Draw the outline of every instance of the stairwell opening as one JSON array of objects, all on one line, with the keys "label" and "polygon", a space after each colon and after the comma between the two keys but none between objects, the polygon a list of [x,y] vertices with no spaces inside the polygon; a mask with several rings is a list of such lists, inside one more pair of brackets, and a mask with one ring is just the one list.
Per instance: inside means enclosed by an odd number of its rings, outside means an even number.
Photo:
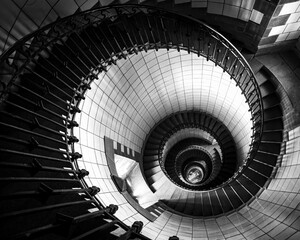
[{"label": "stairwell opening", "polygon": [[[103,138],[108,137],[134,151],[141,153],[145,159],[140,163],[142,172],[148,185],[158,200],[162,199],[165,203],[174,193],[170,190],[177,191],[179,186],[174,183],[171,178],[166,176],[163,168],[159,169],[159,154],[166,154],[161,151],[164,147],[163,140],[168,146],[168,139],[177,132],[173,145],[179,140],[189,136],[188,131],[194,134],[198,131],[199,137],[206,138],[218,145],[211,168],[214,173],[211,178],[207,177],[206,187],[202,186],[197,191],[210,190],[228,181],[239,168],[245,163],[251,142],[252,128],[251,114],[249,110],[249,106],[240,88],[238,88],[228,73],[205,58],[183,50],[179,52],[175,49],[161,49],[157,51],[153,49],[128,56],[128,59],[121,59],[107,68],[107,72],[100,73],[97,80],[92,83],[91,90],[86,93],[86,99],[80,103],[81,113],[76,115],[75,119],[80,125],[75,135],[79,135],[81,142],[75,145],[75,151],[89,151],[94,152],[88,144],[93,137],[93,146],[98,146],[102,150]],[[185,202],[184,195],[177,202]],[[152,142],[149,150],[146,146],[148,142]],[[86,167],[84,154],[82,164]],[[208,213],[197,213],[199,217]],[[148,201],[144,199],[137,199],[143,202]],[[188,194],[187,188],[182,188]],[[170,188],[167,195],[166,188]],[[98,127],[93,128],[90,124]],[[150,155],[149,151],[154,153]]]},{"label": "stairwell opening", "polygon": [[[35,156],[47,161],[55,161],[68,165],[69,169],[64,169],[64,177],[72,178],[68,183],[64,183],[65,190],[59,192],[71,192],[83,201],[86,197],[94,201],[93,195],[99,196],[99,201],[105,206],[116,200],[121,207],[116,215],[121,220],[130,224],[122,205],[127,206],[120,197],[112,184],[105,160],[103,137],[108,136],[129,149],[140,151],[147,134],[158,122],[176,111],[188,111],[197,112],[204,109],[209,109],[211,114],[222,121],[228,128],[232,134],[237,146],[237,155],[245,155],[242,170],[239,175],[233,177],[238,180],[228,182],[223,187],[194,194],[189,191],[186,196],[178,187],[174,192],[167,191],[164,178],[157,174],[153,186],[166,196],[178,195],[179,190],[186,200],[183,205],[191,206],[183,210],[183,214],[191,216],[194,209],[198,209],[197,216],[210,217],[228,213],[249,202],[264,185],[276,163],[277,155],[280,150],[280,141],[275,141],[270,131],[278,131],[280,139],[282,127],[281,113],[266,114],[265,123],[261,112],[262,104],[257,85],[248,66],[232,46],[225,41],[215,38],[217,34],[211,28],[199,32],[189,28],[187,23],[182,24],[183,30],[173,35],[174,45],[168,41],[156,41],[164,29],[162,24],[159,29],[145,28],[146,36],[155,36],[152,43],[134,45],[123,51],[116,50],[117,54],[108,55],[105,61],[97,61],[96,68],[91,70],[90,65],[95,60],[92,49],[96,51],[100,44],[114,42],[116,36],[127,38],[126,45],[130,35],[119,21],[115,21],[121,12],[111,10],[116,15],[103,24],[108,33],[113,29],[116,34],[106,34],[106,40],[95,43],[93,38],[87,38],[87,33],[92,33],[99,25],[93,26],[81,33],[70,34],[56,42],[50,43],[47,50],[42,50],[42,55],[27,55],[32,49],[18,49],[18,54],[26,57],[18,59],[17,63],[25,61],[24,65],[20,65],[24,71],[20,81],[8,82],[14,87],[18,87],[18,93],[2,92],[10,98],[3,98],[4,103],[13,107],[5,109],[8,113],[1,124],[9,129],[14,129],[3,143],[7,155],[13,159],[17,156],[24,155],[26,159]],[[221,84],[226,82],[224,77],[219,85],[215,85],[220,77],[227,74],[229,80],[226,89],[237,84],[241,87],[241,101],[233,100],[229,103],[227,98],[217,100],[216,95],[223,96]],[[279,104],[275,92],[269,89],[269,82],[260,85],[266,112]],[[37,181],[35,193],[48,197],[57,192],[55,188],[60,184],[44,184]],[[198,66],[209,81],[209,86],[204,82],[198,85],[200,81],[195,77]],[[251,113],[245,110],[245,115],[237,121],[236,116],[241,113],[243,103],[247,110],[251,105]],[[145,13],[152,15],[144,9],[136,19],[134,10],[130,20],[143,19]],[[35,158],[31,166],[39,171],[44,166]],[[8,62],[6,66],[9,72],[19,71],[18,67]],[[161,21],[147,15],[146,19],[154,26]],[[82,178],[88,174],[81,167],[88,169],[91,175],[84,180],[73,179],[74,176]],[[194,206],[189,200],[202,198],[201,204]],[[22,120],[22,124],[10,125],[9,119]],[[205,90],[200,96],[194,95],[194,90],[199,88]],[[262,123],[265,126],[261,144],[255,140],[260,139]],[[88,185],[103,185],[103,192]],[[175,68],[168,71],[168,63],[175,63]],[[22,141],[16,138],[18,132],[22,132]],[[140,112],[139,97],[145,111]],[[87,209],[80,208],[77,214],[83,214]],[[176,40],[177,36],[185,36],[181,42]],[[147,71],[138,65],[148,64]],[[178,202],[179,197],[172,203],[182,207]],[[190,61],[195,62],[200,61],[200,64],[186,64]],[[163,76],[164,72],[172,73],[172,76]],[[226,96],[233,96],[234,92],[228,91]],[[50,133],[50,138],[38,131]],[[179,79],[171,84],[172,88],[168,84],[173,79]],[[256,150],[247,152],[249,146]],[[77,43],[83,43],[84,51]],[[75,171],[70,167],[74,161]],[[84,197],[76,193],[84,192]],[[114,24],[107,25],[112,19]],[[190,44],[190,40],[194,40],[194,44]],[[2,82],[4,87],[7,79]],[[102,36],[99,30],[98,38]],[[95,201],[90,208],[95,207]],[[173,54],[178,57],[169,57]],[[134,71],[130,64],[135,66]],[[27,152],[21,153],[24,148]],[[237,141],[237,135],[241,140]],[[88,18],[83,20],[89,22]],[[215,68],[220,65],[220,69]]]},{"label": "stairwell opening", "polygon": [[[219,209],[200,212],[195,215],[208,216],[223,214],[241,206],[250,199],[252,194],[258,191],[254,183],[248,184],[248,177],[244,181],[252,190],[251,195],[239,196],[237,188],[244,188],[245,184],[234,181],[240,175],[256,152],[261,134],[261,127],[263,119],[261,97],[251,70],[233,46],[223,41],[219,41],[219,35],[211,29],[202,28],[197,38],[198,42],[197,47],[190,48],[189,36],[196,40],[197,31],[195,26],[190,28],[180,22],[181,30],[190,32],[187,39],[183,38],[183,44],[176,44],[168,42],[162,44],[152,43],[133,47],[130,51],[124,51],[111,57],[107,65],[101,64],[99,69],[106,69],[97,76],[99,84],[94,85],[95,81],[91,81],[91,89],[96,88],[88,98],[87,111],[84,110],[84,105],[80,107],[84,113],[83,125],[76,134],[82,134],[85,142],[78,147],[74,146],[73,151],[86,151],[87,143],[91,141],[102,149],[103,137],[108,137],[129,148],[141,153],[147,135],[158,122],[175,112],[189,111],[210,113],[214,117],[221,120],[233,136],[235,143],[237,164],[232,164],[239,167],[232,176],[224,180],[222,184],[227,187],[225,191],[220,184],[214,191],[199,194],[204,201],[210,202],[209,208],[216,204]],[[161,186],[168,187],[162,174],[158,173],[148,184],[159,200],[162,194],[164,200],[174,194],[175,190],[167,192],[162,188],[156,192]],[[96,127],[96,135],[101,139],[95,141],[95,137],[90,134],[88,128],[90,120]],[[124,31],[123,27],[116,22],[113,27],[119,30]],[[147,19],[149,25],[154,23],[156,19]],[[152,28],[145,30],[153,34]],[[235,184],[235,191],[229,184]],[[160,34],[161,28],[155,33]],[[198,78],[207,80],[201,82]],[[203,92],[197,94],[198,89]],[[89,120],[91,114],[93,119]]]}]

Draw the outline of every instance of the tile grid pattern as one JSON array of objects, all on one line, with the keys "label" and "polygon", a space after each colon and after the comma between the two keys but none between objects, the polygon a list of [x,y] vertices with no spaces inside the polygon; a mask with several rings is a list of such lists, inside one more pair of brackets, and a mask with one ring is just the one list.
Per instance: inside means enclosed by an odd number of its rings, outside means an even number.
[{"label": "tile grid pattern", "polygon": [[273,37],[274,38],[276,43],[282,42],[282,41],[298,39],[300,35],[300,1],[296,1],[294,0],[294,1],[283,4],[279,4],[276,9],[273,16],[270,21],[268,26],[266,32],[268,35],[264,37],[270,38]]},{"label": "tile grid pattern", "polygon": [[1,0],[0,15],[0,55],[9,48],[18,40],[37,29],[66,16],[73,14],[80,9],[82,11],[89,9],[98,3],[107,5],[113,1],[111,0],[21,0]]},{"label": "tile grid pattern", "polygon": [[[296,188],[300,185],[297,175],[291,178],[287,178],[285,171],[291,171],[294,167],[298,168],[299,162],[299,150],[295,145],[291,148],[293,141],[299,141],[300,135],[300,130],[298,128],[290,132],[289,149],[293,152],[288,152],[284,157],[283,167],[284,171],[279,171],[278,178],[275,178],[269,186],[258,199],[261,205],[251,204],[250,209],[259,209],[263,206],[272,203],[279,206],[268,209],[268,211],[274,212],[273,219],[282,218],[271,226],[276,226],[268,232],[256,227],[252,224],[249,231],[245,223],[250,222],[242,216],[243,212],[232,214],[232,217],[222,217],[215,220],[192,220],[188,219],[179,221],[182,223],[193,222],[197,228],[192,229],[193,238],[198,239],[200,230],[203,239],[210,237],[215,240],[215,236],[228,239],[242,239],[267,238],[271,236],[275,239],[300,239],[299,224],[299,189]],[[7,25],[1,24],[7,21],[1,20],[0,30],[2,38],[0,48],[1,53],[12,45],[17,40],[38,27],[54,21],[59,17],[74,13],[79,7],[87,9],[95,3],[100,1],[81,0],[83,1],[76,0],[63,1],[69,6],[65,8],[73,11],[65,12],[57,7],[62,5],[62,1],[36,1],[36,3],[42,4],[47,10],[40,11],[40,17],[32,14],[39,14],[34,9],[34,2],[31,0],[19,1],[16,0],[12,1],[7,0],[2,6],[1,16],[6,19],[9,18]],[[91,131],[82,131],[80,140],[85,140],[87,145],[82,144],[77,146],[77,150],[83,153],[85,157],[84,161],[79,162],[82,168],[93,169],[90,176],[94,181],[100,181],[96,185],[101,186],[102,191],[100,194],[107,194],[106,199],[109,199],[109,192],[113,193],[114,198],[112,201],[117,201],[123,204],[126,204],[117,191],[110,179],[108,168],[104,160],[105,156],[103,150],[103,146],[101,138],[94,142],[93,125],[93,120],[90,118],[88,126]],[[170,232],[175,229],[172,220],[172,213],[167,212],[161,216],[161,222],[149,223],[145,220],[146,225],[143,230],[145,234],[150,233],[162,240],[164,236],[171,236],[162,231],[163,227],[169,228]],[[292,24],[298,21],[295,13],[290,13],[289,21]],[[261,221],[268,219],[267,215],[260,212],[257,215],[257,219]],[[131,216],[129,215],[130,221],[140,218],[139,214],[135,213]],[[292,184],[292,192],[288,192],[286,187]],[[276,41],[280,41],[285,37],[289,37],[279,35]],[[280,228],[280,234],[276,228],[283,224],[286,226]],[[74,135],[79,136],[81,130],[78,130]],[[193,0],[192,4],[196,2],[205,2]],[[86,180],[92,184],[92,180],[88,179]],[[182,230],[187,226],[183,225]],[[217,230],[212,230],[215,226]],[[293,208],[297,208],[296,210],[292,211]],[[256,214],[253,210],[252,215]],[[187,232],[185,235],[190,236]],[[127,222],[129,225],[129,218]]]},{"label": "tile grid pattern", "polygon": [[[9,48],[18,40],[37,29],[66,16],[73,14],[78,11],[84,11],[91,8],[97,4],[100,6],[104,6],[113,2],[113,0],[37,0],[4,0],[1,2],[0,15],[0,55]],[[194,0],[184,1],[174,0],[175,4],[184,2],[188,2],[191,4],[191,8],[207,8],[207,13],[217,14],[239,19],[245,21],[252,21],[259,24],[264,14],[252,8],[256,0]],[[118,1],[123,4],[131,1],[128,0]],[[137,2],[143,4],[144,1],[141,0]]]},{"label": "tile grid pattern", "polygon": [[[130,56],[130,60],[120,60],[117,66],[112,65],[107,73],[102,73],[98,80],[93,83],[92,89],[87,92],[86,99],[82,101],[80,107],[83,111],[75,117],[80,126],[74,133],[80,140],[79,144],[75,144],[75,150],[83,153],[83,158],[79,162],[80,168],[86,168],[91,172],[87,180],[87,184],[100,186],[99,198],[104,205],[114,203],[120,205],[116,216],[130,226],[135,220],[141,220],[145,223],[142,233],[154,239],[165,239],[177,232],[180,239],[199,239],[200,234],[207,233],[204,237],[213,239],[217,237],[230,239],[229,236],[241,236],[242,231],[238,221],[225,217],[205,220],[186,218],[166,211],[154,222],[150,222],[139,214],[125,199],[117,190],[110,178],[110,174],[105,158],[103,137],[107,136],[134,151],[140,152],[143,141],[147,133],[159,120],[173,111],[186,110],[201,108],[211,111],[228,126],[239,143],[247,149],[249,142],[244,140],[250,137],[244,129],[251,128],[250,117],[243,99],[239,99],[239,90],[228,76],[210,62],[182,51],[179,53],[175,50],[160,50],[156,52],[155,50]],[[242,214],[236,213],[236,219],[243,219]],[[244,224],[250,224],[254,227],[253,223],[245,220]],[[190,228],[197,225],[197,228]]]},{"label": "tile grid pattern", "polygon": [[[0,55],[9,48],[18,40],[30,33],[58,19],[72,14],[79,10],[82,11],[89,9],[97,4],[101,6],[110,4],[114,0],[41,0],[37,1],[33,0],[2,0],[0,11]],[[261,45],[272,43],[279,43],[285,41],[298,39],[300,35],[300,1],[293,0],[291,1],[280,1],[269,23],[261,42]],[[265,14],[254,8],[255,0],[174,0],[174,4],[189,3],[192,8],[206,8],[207,13],[221,15],[242,20],[246,22],[251,21],[259,25]],[[119,3],[125,3],[130,2],[129,0],[124,0]],[[140,0],[139,3],[143,4],[144,1]]]},{"label": "tile grid pattern", "polygon": [[[264,14],[257,10],[253,8],[256,0],[174,0],[174,4],[190,3],[191,8],[207,8],[207,13],[221,15],[233,18],[236,18],[246,22],[251,21],[260,24]],[[157,2],[164,2],[164,0],[160,0],[162,1]]]},{"label": "tile grid pattern", "polygon": [[[120,208],[116,215],[127,224],[130,225],[137,220],[142,220],[144,223],[143,233],[153,239],[166,239],[175,233],[182,239],[267,239],[297,239],[299,235],[300,208],[299,203],[300,196],[299,191],[299,155],[300,127],[289,132],[286,154],[283,157],[282,165],[279,169],[275,177],[261,195],[247,207],[242,208],[240,211],[233,213],[228,216],[219,217],[215,219],[193,219],[179,216],[169,212],[165,212],[157,218],[156,222],[150,222],[134,210],[116,189],[110,177],[108,168],[105,162],[105,157],[101,135],[109,134],[113,131],[105,129],[101,130],[101,124],[96,124],[96,119],[88,119],[88,123],[84,123],[87,119],[88,114],[96,117],[95,113],[92,113],[95,103],[91,103],[92,99],[99,103],[101,95],[95,94],[98,90],[96,85],[100,82],[95,82],[86,99],[82,104],[83,112],[78,120],[81,126],[75,133],[81,140],[80,144],[76,145],[78,151],[82,152],[84,157],[79,163],[80,167],[93,170],[87,180],[88,184],[100,186],[102,191],[99,194],[99,199],[106,205],[112,203],[118,204]],[[132,149],[137,149],[137,144],[132,142]],[[147,62],[151,65],[156,66],[147,58]],[[186,59],[181,55],[180,60]],[[94,142],[94,145],[90,145],[90,141]],[[84,141],[83,135],[87,135]],[[104,92],[108,90],[107,85]],[[92,127],[98,125],[97,129]],[[92,140],[96,135],[97,139]],[[128,66],[123,63],[123,67]],[[205,87],[205,83],[200,86]],[[112,105],[107,104],[112,109]],[[127,143],[128,139],[123,139]],[[86,126],[84,130],[82,126]]]},{"label": "tile grid pattern", "polygon": [[[152,51],[131,57],[129,61],[120,60],[117,66],[112,66],[107,73],[102,73],[93,85],[92,90],[88,92],[86,100],[81,102],[82,114],[80,114],[80,136],[81,144],[98,148],[102,143],[97,142],[97,137],[91,135],[98,133],[102,136],[106,136],[140,153],[144,139],[152,127],[162,119],[174,112],[190,110],[200,110],[211,114],[222,121],[228,127],[236,142],[240,158],[246,155],[250,141],[251,129],[250,114],[240,89],[236,88],[234,81],[229,79],[228,73],[223,73],[221,69],[208,62],[203,57],[199,58],[195,55],[184,52],[179,53],[175,50],[161,50],[157,52]],[[164,60],[158,62],[158,58]]]}]

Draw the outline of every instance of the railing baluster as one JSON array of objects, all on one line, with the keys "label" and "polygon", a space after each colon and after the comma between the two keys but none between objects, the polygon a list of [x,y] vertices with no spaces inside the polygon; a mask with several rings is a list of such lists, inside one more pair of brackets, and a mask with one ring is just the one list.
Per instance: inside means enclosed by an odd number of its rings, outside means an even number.
[{"label": "railing baluster", "polygon": [[28,152],[14,150],[8,149],[0,148],[0,152],[8,154],[17,155],[21,156],[30,157],[46,160],[57,162],[66,163],[70,163],[70,161],[66,159],[59,158],[46,156],[44,155],[32,153],[26,153]]},{"label": "railing baluster", "polygon": [[47,139],[48,140],[58,143],[63,144],[65,144],[65,141],[58,140],[54,138],[49,137],[45,135],[37,133],[36,132],[27,130],[13,125],[0,122],[0,127],[1,125],[7,128],[11,128],[15,130],[15,131],[19,131],[25,133],[29,134],[27,135],[32,135]]},{"label": "railing baluster", "polygon": [[119,222],[118,220],[114,220],[105,224],[95,228],[87,232],[76,237],[72,238],[72,240],[75,240],[86,239],[86,237],[87,237],[98,232],[100,232],[100,233],[105,231],[109,231],[113,229]]},{"label": "railing baluster", "polygon": [[[61,128],[65,128],[65,126],[61,123],[55,121],[35,112],[27,109],[23,107],[6,100],[5,103],[6,103],[14,107],[29,113],[33,115],[34,116],[41,118],[54,124],[61,127]],[[60,116],[60,120],[65,121],[71,121],[68,119],[64,118]]]},{"label": "railing baluster", "polygon": [[101,45],[101,48],[105,50],[106,56],[106,58],[104,54],[103,57],[104,55],[103,59],[108,59],[111,55],[111,54],[108,50],[105,44],[103,44],[103,38],[102,40],[96,32],[95,32],[94,28],[91,28],[93,34],[97,39]]},{"label": "railing baluster", "polygon": [[69,206],[78,205],[90,204],[96,202],[93,200],[85,200],[83,201],[72,201],[64,203],[56,204],[40,207],[28,209],[21,210],[13,212],[1,214],[0,217],[0,219],[4,219],[17,216],[29,214],[36,213],[49,210],[54,210],[58,208],[71,207]]},{"label": "railing baluster", "polygon": [[59,178],[49,177],[51,178],[40,177],[42,178],[36,177],[3,177],[5,178],[0,178],[0,182],[8,182],[10,183],[18,181],[25,182],[33,182],[37,181],[38,182],[42,181],[49,182],[47,181],[64,182],[74,182],[79,183],[79,180],[75,179]]},{"label": "railing baluster", "polygon": [[[59,73],[60,74],[66,79],[73,85],[76,86],[80,80],[80,76],[75,75],[76,78],[71,78],[60,68],[55,65],[50,61],[46,58],[42,60],[48,63],[51,67],[52,69],[53,67],[52,71],[55,70],[55,72]],[[64,81],[66,80],[62,80],[61,77],[57,77],[57,81],[58,80],[66,86],[67,88],[72,89],[74,88],[69,84]],[[49,72],[49,70],[43,67],[45,70]],[[62,65],[65,66],[66,66],[66,63]],[[77,80],[77,82],[73,81],[76,80]]]},{"label": "railing baluster", "polygon": [[[68,121],[68,119],[57,113],[50,110],[46,108],[41,100],[40,101],[36,103],[18,94],[14,93],[10,94],[17,97],[24,102],[22,103],[25,104],[25,103],[32,106],[33,107],[37,109],[43,110],[48,113],[54,117],[56,117],[65,121]],[[5,101],[8,103],[9,103],[9,101]]]},{"label": "railing baluster", "polygon": [[217,42],[215,39],[214,42],[213,46],[214,46],[212,54],[212,58],[215,62],[215,67],[217,64]]},{"label": "railing baluster", "polygon": [[167,30],[166,28],[162,17],[159,18],[161,26],[163,33],[164,41],[166,45],[167,50],[169,50],[169,44],[168,44],[169,42],[167,36]]},{"label": "railing baluster", "polygon": [[[51,25],[42,28],[20,40],[16,45],[1,56],[1,101],[7,109],[3,110],[0,126],[15,133],[8,136],[5,131],[0,137],[2,144],[0,150],[2,155],[14,161],[0,163],[1,168],[13,169],[22,172],[17,176],[9,175],[2,178],[2,182],[13,184],[19,181],[40,184],[38,190],[26,189],[1,196],[8,201],[13,201],[17,198],[36,197],[44,200],[53,196],[73,195],[87,200],[78,200],[67,199],[65,203],[57,203],[46,206],[25,205],[28,209],[17,210],[4,216],[10,217],[28,215],[39,212],[62,208],[87,204],[100,210],[96,213],[87,213],[87,208],[72,219],[72,223],[86,222],[92,216],[99,216],[101,212],[112,221],[98,227],[93,227],[72,238],[81,239],[102,231],[109,231],[118,226],[127,232],[119,239],[127,239],[131,236],[146,239],[136,231],[136,226],[130,228],[112,216],[113,212],[104,213],[99,200],[91,198],[100,190],[96,187],[88,187],[82,179],[89,173],[84,169],[78,170],[76,160],[83,156],[74,151],[74,143],[79,141],[73,134],[73,127],[79,126],[74,120],[74,114],[80,112],[78,103],[84,98],[84,94],[101,71],[105,71],[108,64],[115,63],[118,58],[150,48],[175,48],[179,51],[184,49],[202,56],[220,66],[234,79],[245,95],[252,115],[253,129],[251,147],[248,155],[252,157],[257,149],[257,145],[260,141],[263,123],[263,102],[253,73],[248,64],[231,43],[205,24],[169,13],[149,7],[125,6],[110,6],[103,9],[94,9],[89,12],[80,12],[69,18],[61,19]],[[27,230],[14,236],[19,237],[33,236],[69,226],[68,217],[58,217],[57,222],[47,224]],[[10,92],[10,88],[18,88],[18,92]],[[62,187],[56,190],[51,184]],[[81,33],[92,37],[86,39]],[[241,170],[234,178],[242,174]],[[118,23],[121,18],[126,20]],[[26,174],[31,176],[25,178]]]},{"label": "railing baluster", "polygon": [[23,86],[19,84],[14,83],[14,85],[21,89],[26,91],[44,101],[58,109],[66,114],[69,112],[64,108],[57,104],[56,103],[56,102],[48,100],[48,99],[41,95],[31,90],[26,87]]},{"label": "railing baluster", "polygon": [[141,232],[143,226],[143,222],[139,221],[135,221],[132,226],[127,232],[120,236],[117,240],[126,240],[131,239],[132,235],[136,234],[137,232],[137,234]]},{"label": "railing baluster", "polygon": [[107,28],[114,41],[117,46],[118,51],[117,49],[116,53],[117,53],[119,52],[124,59],[126,59],[126,55],[125,55],[121,46],[120,45],[120,44],[116,38],[116,34],[114,34],[111,30],[110,26],[107,27]]},{"label": "railing baluster", "polygon": [[[34,191],[35,190],[27,191],[21,191],[8,194],[0,196],[3,199],[9,199],[22,198],[31,196],[36,197],[49,198],[50,196],[57,195],[77,194],[80,193],[86,194],[87,198],[89,195],[93,196],[98,192],[97,187],[82,188],[74,189],[53,189],[47,185],[43,183],[42,183],[38,189]],[[76,180],[77,184],[78,182],[78,187],[80,186],[79,181]]]},{"label": "railing baluster", "polygon": [[50,147],[47,145],[40,144],[36,139],[32,137],[28,140],[27,141],[19,139],[19,138],[7,136],[5,135],[0,135],[0,139],[18,144],[24,145],[28,147],[28,149],[32,150],[35,149],[47,150],[47,151],[59,153],[66,154],[66,151],[63,151],[63,150],[51,147]]},{"label": "railing baluster", "polygon": [[[77,32],[76,35],[80,40],[84,46],[84,49],[87,49],[90,54],[94,59],[95,62],[93,62],[86,54],[87,59],[88,57],[91,63],[92,62],[94,64],[98,62],[99,62],[99,60],[96,55],[95,55],[93,51],[91,51],[91,47],[88,45],[87,44],[86,40],[84,40]],[[88,43],[91,43],[91,41],[89,38]]]},{"label": "railing baluster", "polygon": [[73,97],[70,95],[62,89],[58,87],[54,84],[52,83],[47,79],[34,71],[26,67],[24,68],[27,70],[32,74],[41,79],[41,80],[45,82],[52,87],[55,88],[56,92],[60,92],[64,94],[66,97],[71,98]]},{"label": "railing baluster", "polygon": [[[79,78],[78,74],[75,73],[73,69],[69,66],[68,62],[74,65],[75,66],[77,71],[79,71],[82,76],[86,75],[86,73],[82,67],[78,67],[76,63],[71,57],[67,54],[63,53],[59,47],[56,48],[58,52],[64,56],[64,59],[65,57],[67,61],[63,63],[61,61],[62,59],[54,53],[52,55],[56,60],[60,62],[71,72],[76,76]],[[86,70],[89,71],[89,70],[86,66]]]},{"label": "railing baluster", "polygon": [[150,33],[150,35],[152,39],[152,41],[150,40],[153,44],[154,42],[154,45],[157,52],[158,48],[157,42],[154,35],[153,30],[153,28],[149,19],[149,17],[150,16],[146,15],[147,25],[147,29]]},{"label": "railing baluster", "polygon": [[[75,51],[71,48],[70,47],[67,43],[61,40],[60,41],[63,47],[67,48],[67,49],[75,58],[76,59],[80,62],[81,65],[85,67],[88,71],[90,71],[90,67],[79,57],[79,53],[77,52],[73,52]],[[76,65],[77,67],[77,64]]]},{"label": "railing baluster", "polygon": [[[76,42],[79,40],[81,40],[81,39],[75,31],[74,35],[75,35],[77,39],[75,41],[74,37],[70,37],[71,42],[75,45],[76,49],[76,52],[77,50],[80,58],[81,56],[79,55],[81,55],[88,61],[90,65],[89,64],[89,69],[96,67],[95,61],[94,63],[91,58],[88,56],[86,51],[83,51],[87,49],[87,47],[83,41],[81,41],[81,44],[83,44],[83,46],[79,45],[80,44]],[[82,61],[85,62],[87,61]]]}]

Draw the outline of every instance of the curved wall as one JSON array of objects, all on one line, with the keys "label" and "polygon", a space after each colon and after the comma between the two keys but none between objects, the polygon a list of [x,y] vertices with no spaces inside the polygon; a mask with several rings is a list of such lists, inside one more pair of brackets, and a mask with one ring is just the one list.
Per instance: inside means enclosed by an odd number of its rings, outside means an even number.
[{"label": "curved wall", "polygon": [[[252,132],[251,128],[252,124],[250,120],[251,116],[241,91],[227,73],[202,57],[182,51],[160,49],[159,51],[151,50],[132,55],[126,60],[122,59],[117,61],[117,65],[112,65],[93,82],[90,90],[86,91],[85,99],[80,102],[81,113],[76,115],[75,119],[79,124],[79,128],[74,128],[74,135],[80,139],[79,143],[75,144],[75,151],[82,152],[83,158],[77,161],[80,168],[84,168],[90,171],[90,175],[85,179],[89,185],[97,185],[102,189],[97,198],[105,205],[114,203],[120,206],[116,216],[130,226],[135,220],[142,220],[145,226],[141,232],[151,238],[165,239],[164,236],[171,236],[177,231],[178,236],[190,239],[192,235],[198,236],[198,229],[192,230],[191,226],[195,227],[201,223],[211,225],[205,220],[195,220],[165,211],[154,222],[150,222],[136,211],[117,190],[111,178],[104,151],[104,136],[113,139],[115,149],[118,143],[140,153],[147,135],[154,126],[162,119],[175,112],[191,110],[208,112],[224,123],[231,132],[236,142],[238,153],[238,159],[242,160],[246,156]],[[179,191],[185,190],[175,188]],[[206,231],[210,231],[208,227]]]},{"label": "curved wall", "polygon": [[[26,0],[22,1],[18,0],[1,0],[0,17],[0,31],[1,35],[0,42],[0,54],[9,48],[18,40],[35,30],[59,19],[73,14],[79,11],[84,11],[96,6],[105,6],[110,4],[113,2],[122,4],[130,2],[129,0],[124,1],[102,0],[87,0],[83,1],[73,0],[55,0],[57,1],[44,0],[40,1],[36,0]],[[189,2],[189,8],[206,10],[208,14],[215,14],[241,20],[246,22],[251,21],[257,22],[257,11],[253,9],[255,0],[248,0],[229,2],[219,2],[211,0],[202,2],[190,1],[183,1],[185,2]],[[174,1],[175,5],[180,6],[181,1]],[[138,1],[142,4],[145,4],[145,1]],[[152,0],[150,4],[154,4]]]},{"label": "curved wall", "polygon": [[[96,105],[91,104],[94,98],[87,97],[82,103],[86,109],[78,119],[85,127],[75,131],[76,136],[80,137],[80,144],[76,147],[84,156],[84,160],[78,163],[83,167],[90,169],[90,177],[86,179],[89,184],[93,183],[102,188],[99,197],[104,204],[115,203],[121,205],[117,215],[129,225],[135,220],[140,220],[144,221],[143,233],[151,238],[166,239],[171,235],[177,234],[182,239],[200,238],[207,239],[300,239],[299,227],[300,223],[300,182],[299,178],[300,166],[300,127],[293,129],[288,132],[286,153],[282,155],[282,165],[278,167],[278,171],[273,177],[270,183],[256,200],[246,207],[231,215],[212,219],[193,219],[178,216],[169,212],[163,213],[154,223],[150,223],[136,212],[117,191],[110,178],[110,174],[105,161],[102,133],[113,136],[117,133],[105,126],[101,127],[99,122],[93,117],[87,117],[90,113],[95,117]],[[55,20],[60,17],[73,13],[80,6],[74,1],[69,1],[63,6],[57,3],[64,1],[50,1],[58,6],[51,5],[48,11],[41,10],[43,4],[50,5],[45,1],[36,1],[38,11],[34,11],[29,5],[35,1],[14,1],[6,0],[1,3],[3,21],[1,21],[1,49],[7,49],[18,39],[42,25]],[[97,1],[82,1],[82,9],[90,8]],[[273,68],[281,73],[282,65],[277,65]],[[98,89],[95,81],[90,93]],[[126,130],[120,140],[126,141]],[[40,13],[40,17],[34,16],[29,13]],[[137,147],[135,142],[129,142],[133,147]],[[71,9],[68,4],[76,6]],[[269,58],[274,61],[274,55]],[[292,100],[297,98],[291,95]],[[179,225],[173,224],[180,221]]]},{"label": "curved wall", "polygon": [[[240,89],[236,87],[234,82],[226,72],[224,73],[220,67],[216,67],[213,63],[207,61],[202,57],[182,51],[178,53],[175,49],[169,51],[162,49],[158,51],[150,50],[146,53],[142,52],[137,55],[131,55],[128,60],[118,60],[117,64],[109,67],[107,73],[101,73],[86,94],[86,98],[81,104],[82,113],[77,115],[75,120],[79,123],[80,127],[74,134],[80,138],[80,145],[91,146],[100,149],[99,145],[103,144],[102,137],[106,136],[140,153],[147,135],[159,121],[175,112],[192,110],[206,112],[219,119],[230,131],[236,143],[238,158],[242,162],[248,151],[252,130],[251,115],[248,111],[248,107]],[[93,139],[93,143],[89,144],[90,139]]]}]

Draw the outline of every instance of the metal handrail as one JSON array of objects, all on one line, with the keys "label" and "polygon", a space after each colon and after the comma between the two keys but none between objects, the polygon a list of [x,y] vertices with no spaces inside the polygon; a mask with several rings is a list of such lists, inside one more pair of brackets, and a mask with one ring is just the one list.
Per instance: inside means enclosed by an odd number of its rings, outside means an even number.
[{"label": "metal handrail", "polygon": [[[145,15],[149,24],[144,26],[149,41],[142,43],[135,42],[130,37],[131,45],[126,49],[120,49],[96,65],[90,67],[90,72],[81,79],[81,84],[74,90],[72,99],[70,99],[69,104],[65,132],[66,144],[69,150],[68,158],[71,159],[70,154],[74,152],[73,144],[69,145],[67,143],[68,135],[73,135],[73,130],[68,130],[67,123],[73,121],[75,115],[74,108],[78,107],[80,100],[78,96],[83,95],[92,81],[97,77],[98,73],[102,71],[110,64],[115,62],[121,56],[144,50],[151,48],[175,48],[179,50],[186,50],[205,57],[221,67],[234,79],[246,97],[253,120],[253,131],[251,139],[250,149],[243,165],[235,175],[235,176],[223,184],[227,184],[238,177],[256,154],[261,139],[264,119],[262,97],[255,76],[248,63],[235,47],[226,38],[204,23],[193,18],[153,7],[138,5],[117,5],[93,9],[78,13],[58,20],[31,33],[15,43],[12,47],[4,52],[0,57],[1,77],[0,82],[2,87],[0,95],[0,102],[4,100],[13,84],[17,81],[19,76],[27,69],[33,68],[37,59],[45,53],[45,49],[51,49],[55,44],[59,44],[66,41],[71,34],[80,32],[92,25],[97,25],[107,20],[127,16],[132,16],[140,13]],[[191,32],[186,33],[182,32],[170,33],[163,22],[169,20],[174,21],[185,26],[192,25],[191,29],[183,29]],[[160,28],[156,28],[150,24],[148,17],[154,16],[161,21]],[[174,34],[174,37],[178,38],[178,42],[169,42],[166,34]],[[195,32],[191,31],[193,27],[198,28],[200,37],[196,38]],[[163,34],[163,39],[155,40],[155,33],[158,37],[161,31]],[[191,44],[192,40],[200,44],[198,48]],[[218,46],[226,50],[220,54]],[[87,187],[86,183],[82,180],[82,188]],[[182,42],[186,40],[186,45]]]}]

